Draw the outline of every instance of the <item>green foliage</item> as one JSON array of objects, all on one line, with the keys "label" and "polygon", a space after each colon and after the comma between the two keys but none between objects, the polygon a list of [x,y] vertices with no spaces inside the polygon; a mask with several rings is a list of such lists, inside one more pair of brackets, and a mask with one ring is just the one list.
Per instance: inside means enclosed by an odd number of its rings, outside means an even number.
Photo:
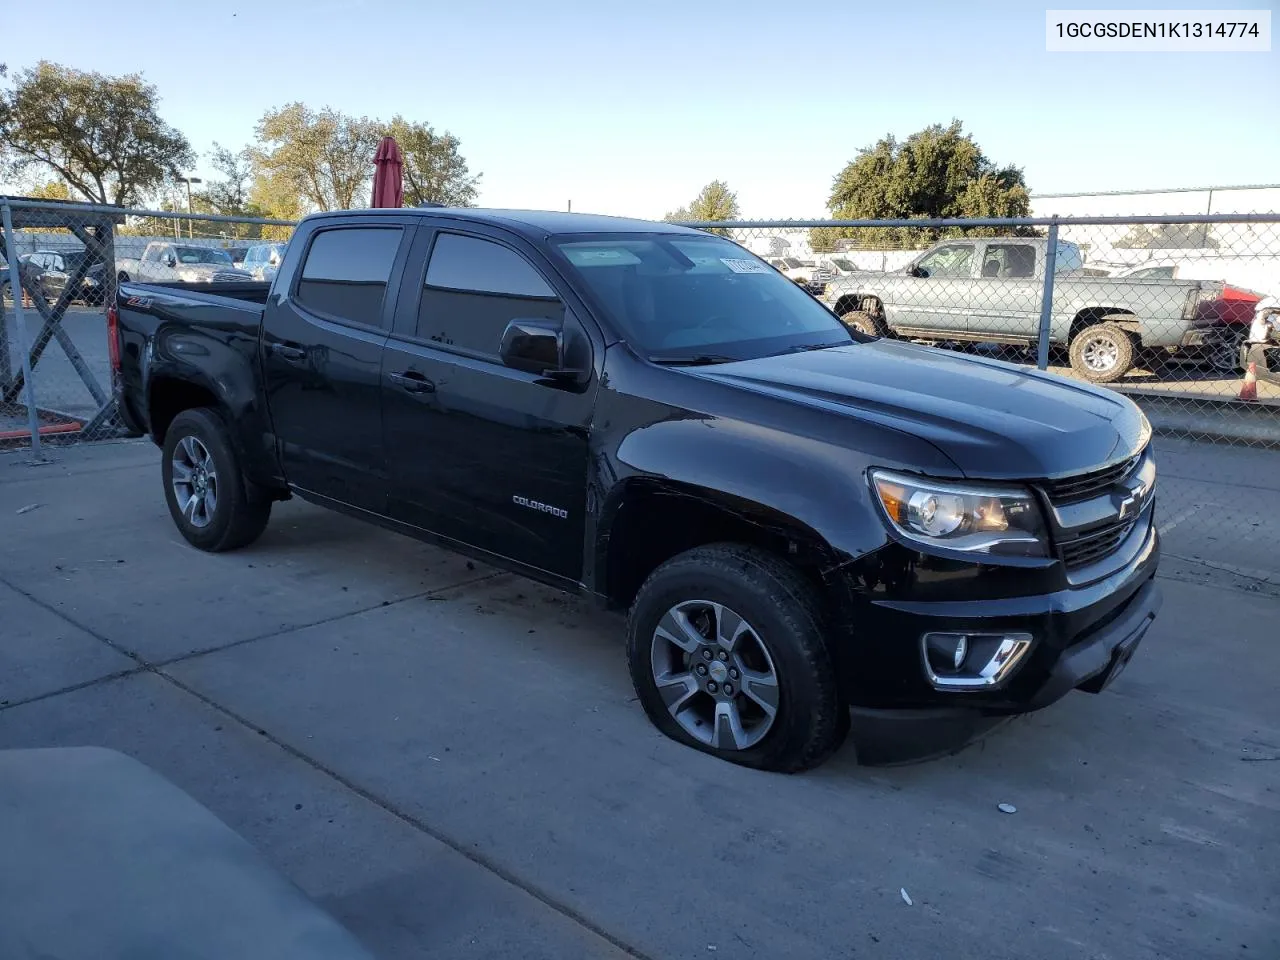
[{"label": "green foliage", "polygon": [[255,171],[273,182],[278,188],[291,190],[307,208],[324,211],[368,205],[365,187],[372,175],[372,163],[378,142],[377,130],[367,118],[350,117],[328,107],[316,111],[299,102],[265,113],[256,128],[258,143],[251,151]]},{"label": "green foliage", "polygon": [[[740,210],[736,193],[730,190],[724,181],[716,180],[706,185],[689,205],[681,207],[666,214],[663,219],[667,222],[685,222],[730,221],[739,218]],[[724,228],[712,228],[708,232],[728,236],[730,231]]]},{"label": "green foliage", "polygon": [[1216,249],[1219,245],[1218,241],[1210,234],[1211,226],[1207,224],[1172,224],[1142,225],[1133,225],[1114,246],[1119,249],[1181,249],[1204,248]]},{"label": "green foliage", "polygon": [[459,152],[460,140],[448,131],[438,134],[427,123],[412,123],[397,115],[389,124],[380,127],[379,140],[384,134],[394,137],[401,150],[405,206],[415,206],[424,202],[435,202],[450,206],[470,206],[475,203],[480,174],[471,175],[466,161]]},{"label": "green foliage", "polygon": [[113,76],[77,70],[43,61],[36,66],[14,74],[11,88],[0,90],[0,158],[6,173],[19,177],[33,170],[52,171],[68,186],[90,202],[133,205],[194,160],[187,138],[161,120],[157,109],[159,100],[155,87],[144,82],[140,75]]},{"label": "green foliage", "polygon": [[[946,127],[934,124],[900,142],[890,135],[859,151],[835,178],[827,206],[835,219],[884,219],[1027,216],[1030,212],[1029,195],[1021,169],[1013,166],[998,167],[985,156],[971,135],[964,134],[959,120]],[[842,239],[864,247],[899,248],[922,248],[942,237],[963,234],[973,236],[1011,232],[986,229],[818,228],[811,231],[810,242],[816,252],[831,252]]]},{"label": "green foliage", "polygon": [[370,201],[375,153],[383,136],[394,136],[402,150],[405,205],[431,201],[452,205],[471,205],[476,198],[479,175],[472,175],[459,151],[460,141],[449,132],[438,134],[428,124],[411,122],[397,115],[389,124],[366,117],[349,116],[327,107],[316,111],[298,102],[264,114],[256,129],[258,142],[245,153],[255,177],[247,198],[274,216],[291,218],[313,210],[347,209],[366,206]]}]

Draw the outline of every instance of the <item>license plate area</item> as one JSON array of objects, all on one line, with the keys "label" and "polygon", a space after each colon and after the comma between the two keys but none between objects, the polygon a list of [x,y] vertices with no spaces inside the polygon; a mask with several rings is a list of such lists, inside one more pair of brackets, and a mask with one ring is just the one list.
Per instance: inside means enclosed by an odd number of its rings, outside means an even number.
[{"label": "license plate area", "polygon": [[1098,693],[1104,690],[1125,670],[1149,628],[1154,621],[1154,616],[1149,616],[1128,636],[1121,641],[1113,650],[1109,664],[1104,670],[1089,679],[1079,687],[1083,692]]}]

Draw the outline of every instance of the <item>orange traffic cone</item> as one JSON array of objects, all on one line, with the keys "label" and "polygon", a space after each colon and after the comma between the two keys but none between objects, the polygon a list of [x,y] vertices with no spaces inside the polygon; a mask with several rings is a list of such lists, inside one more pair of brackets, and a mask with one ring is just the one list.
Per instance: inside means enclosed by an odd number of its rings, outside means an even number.
[{"label": "orange traffic cone", "polygon": [[1247,368],[1246,373],[1239,392],[1238,399],[1242,401],[1257,401],[1257,381],[1256,362],[1249,362]]}]

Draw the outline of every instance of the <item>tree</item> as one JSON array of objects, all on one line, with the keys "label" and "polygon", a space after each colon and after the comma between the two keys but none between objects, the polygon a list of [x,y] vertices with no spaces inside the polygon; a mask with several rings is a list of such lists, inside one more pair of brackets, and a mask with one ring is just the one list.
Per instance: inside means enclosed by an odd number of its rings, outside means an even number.
[{"label": "tree", "polygon": [[[716,180],[704,186],[695,199],[688,205],[668,213],[664,217],[665,222],[685,222],[730,221],[738,218],[740,211],[736,193],[730,190],[724,181]],[[713,228],[708,231],[725,236],[729,236],[729,230],[724,228]]]},{"label": "tree", "polygon": [[[346,115],[327,107],[317,111],[297,102],[266,114],[257,126],[258,143],[249,153],[260,186],[250,191],[265,200],[270,196],[272,213],[280,215],[283,206],[297,206],[299,211],[345,209],[367,205],[370,198],[375,155],[380,139],[388,134],[396,138],[402,151],[405,204],[414,205],[428,200],[452,205],[470,205],[476,198],[479,175],[472,175],[460,151],[460,140],[448,132],[437,134],[428,124],[411,122],[397,115],[390,123]],[[297,202],[288,201],[289,192]]]},{"label": "tree", "polygon": [[[955,120],[948,126],[932,125],[899,142],[890,134],[862,150],[836,176],[827,206],[836,219],[882,219],[1025,216],[1030,212],[1029,196],[1021,168],[997,165],[987,158],[971,135],[963,133],[961,121]],[[839,239],[855,239],[868,245],[903,247],[924,246],[947,234],[992,235],[992,230],[878,228],[860,229],[820,228],[811,231],[811,245],[817,251],[832,250]]]},{"label": "tree", "polygon": [[382,131],[382,135],[389,135],[395,138],[401,150],[405,206],[415,206],[424,202],[435,202],[450,206],[469,206],[475,203],[480,175],[471,175],[466,161],[459,152],[460,140],[448,131],[438,135],[427,123],[412,123],[397,115]]},{"label": "tree", "polygon": [[200,192],[200,197],[215,213],[231,216],[262,216],[261,212],[254,209],[249,197],[253,179],[253,156],[247,147],[235,153],[215,142],[209,156],[209,165],[221,178],[209,180],[205,189]]},{"label": "tree", "polygon": [[350,117],[328,107],[315,111],[301,103],[296,102],[265,114],[256,127],[258,146],[252,151],[256,170],[282,187],[289,186],[309,208],[323,211],[350,208],[367,203],[364,188],[371,175],[373,158],[378,142],[376,127],[366,118]]},{"label": "tree", "polygon": [[159,118],[157,90],[136,74],[116,77],[73,69],[44,61],[14,75],[12,88],[0,91],[0,158],[11,175],[21,175],[33,168],[53,171],[71,188],[91,202],[125,206],[137,204],[144,196],[194,162],[190,146],[184,135]]},{"label": "tree", "polygon": [[1217,240],[1209,234],[1209,224],[1160,224],[1156,225],[1133,225],[1122,238],[1115,243],[1116,249],[1178,249],[1207,248],[1216,249],[1219,245]]}]

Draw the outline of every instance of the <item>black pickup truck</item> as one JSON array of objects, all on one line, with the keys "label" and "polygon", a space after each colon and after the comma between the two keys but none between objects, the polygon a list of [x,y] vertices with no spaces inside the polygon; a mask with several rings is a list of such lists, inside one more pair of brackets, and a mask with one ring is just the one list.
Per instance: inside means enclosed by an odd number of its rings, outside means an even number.
[{"label": "black pickup truck", "polygon": [[272,284],[122,284],[110,318],[120,406],[130,426],[162,447],[163,488],[175,523],[189,542],[206,551],[244,547],[263,533],[273,502],[295,495],[628,611],[627,658],[640,703],[661,732],[708,753],[754,767],[794,772],[821,763],[851,729],[902,730],[907,720],[943,719],[957,728],[1042,707],[1076,688],[1098,692],[1125,666],[1159,608],[1150,425],[1124,396],[1030,370],[852,332],[796,284],[730,240],[665,224],[582,215],[435,208],[327,213],[301,222]]}]

